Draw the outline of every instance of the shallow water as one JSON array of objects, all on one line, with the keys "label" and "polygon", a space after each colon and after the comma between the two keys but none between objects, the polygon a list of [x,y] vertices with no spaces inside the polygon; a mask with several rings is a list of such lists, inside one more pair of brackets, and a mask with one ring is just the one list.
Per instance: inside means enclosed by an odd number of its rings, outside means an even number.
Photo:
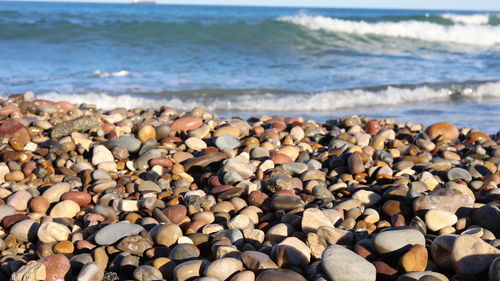
[{"label": "shallow water", "polygon": [[449,121],[461,126],[469,126],[492,132],[498,129],[500,110],[500,13],[400,10],[319,9],[151,5],[0,2],[0,94],[6,95],[15,92],[34,91],[42,98],[92,103],[108,109],[118,106],[129,107],[157,107],[164,105],[188,110],[196,106],[202,106],[226,116],[235,115],[247,116],[258,114],[300,115],[319,120],[352,114],[364,114],[380,118],[393,117],[401,121],[412,121],[428,124],[438,121]]}]

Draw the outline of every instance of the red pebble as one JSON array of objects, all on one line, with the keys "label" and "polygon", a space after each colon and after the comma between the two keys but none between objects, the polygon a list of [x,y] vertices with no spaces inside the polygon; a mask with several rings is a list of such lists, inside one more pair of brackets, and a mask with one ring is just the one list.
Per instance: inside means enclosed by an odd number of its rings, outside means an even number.
[{"label": "red pebble", "polygon": [[61,197],[61,200],[71,200],[75,202],[81,207],[87,206],[91,201],[91,196],[89,193],[76,191],[70,191],[72,192],[68,192],[64,193]]},{"label": "red pebble", "polygon": [[181,205],[175,205],[166,208],[162,210],[162,211],[169,219],[172,223],[177,224],[181,222],[187,214],[187,209],[185,206]]},{"label": "red pebble", "polygon": [[377,120],[369,120],[365,126],[365,131],[369,134],[373,136],[374,135],[381,129],[381,127],[378,122]]},{"label": "red pebble", "polygon": [[71,267],[69,260],[63,255],[50,255],[52,256],[44,257],[38,261],[45,265],[46,269],[46,277],[45,281],[65,280],[66,275],[68,274]]},{"label": "red pebble", "polygon": [[96,247],[97,246],[93,244],[86,240],[80,240],[76,242],[76,249],[80,251],[84,250],[88,250],[90,251]]}]

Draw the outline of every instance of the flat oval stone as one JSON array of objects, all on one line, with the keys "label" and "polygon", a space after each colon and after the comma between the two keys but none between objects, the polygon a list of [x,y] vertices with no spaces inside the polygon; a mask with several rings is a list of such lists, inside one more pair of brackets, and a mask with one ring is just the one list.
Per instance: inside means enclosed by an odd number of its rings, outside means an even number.
[{"label": "flat oval stone", "polygon": [[291,175],[298,175],[303,173],[308,170],[308,168],[307,164],[303,163],[300,163],[292,162],[290,163],[285,163],[281,164],[281,167],[287,172]]},{"label": "flat oval stone", "polygon": [[199,249],[194,245],[192,244],[178,244],[173,248],[169,254],[168,258],[172,260],[177,262],[191,259],[195,259],[199,257],[200,253]]},{"label": "flat oval stone", "polygon": [[44,243],[48,243],[57,241],[61,241],[68,240],[70,234],[70,230],[64,225],[59,223],[46,221],[48,222],[43,222],[38,230],[38,231],[37,235],[39,240]]},{"label": "flat oval stone", "polygon": [[234,217],[227,223],[227,227],[230,229],[237,229],[239,230],[246,229],[254,226],[251,220],[248,216],[242,215],[238,215]]},{"label": "flat oval stone", "polygon": [[87,206],[91,201],[91,196],[89,193],[77,191],[70,191],[72,192],[68,192],[64,193],[61,197],[61,200],[71,200],[75,202],[81,207]]},{"label": "flat oval stone", "polygon": [[395,252],[403,249],[409,245],[413,245],[418,244],[425,246],[425,239],[422,233],[416,230],[412,229],[390,229],[381,232],[375,235],[373,239],[372,246],[377,252],[381,254],[385,254]]},{"label": "flat oval stone", "polygon": [[305,205],[305,203],[300,197],[287,195],[277,195],[272,197],[271,203],[271,207],[276,210],[286,210],[284,211],[292,210],[298,208],[303,208]]},{"label": "flat oval stone", "polygon": [[0,205],[0,223],[5,217],[13,215],[16,213],[16,209],[14,206],[8,205]]},{"label": "flat oval stone", "polygon": [[29,200],[32,198],[32,195],[28,192],[24,190],[19,190],[11,195],[8,199],[7,201],[7,205],[10,205],[14,207],[19,211],[23,211],[27,209]]},{"label": "flat oval stone", "polygon": [[135,235],[145,229],[141,226],[136,224],[125,223],[121,222],[119,223],[109,224],[101,229],[97,232],[94,238],[95,242],[99,245],[111,245],[115,243],[124,237]]},{"label": "flat oval stone", "polygon": [[240,130],[237,128],[233,126],[223,126],[225,127],[221,127],[215,130],[213,135],[216,137],[226,134],[228,134],[238,138],[240,134]]},{"label": "flat oval stone", "polygon": [[181,205],[175,205],[166,208],[162,210],[163,214],[165,214],[172,223],[177,224],[179,223],[186,217],[187,213],[187,209],[185,206]]},{"label": "flat oval stone", "polygon": [[445,211],[437,209],[433,210],[429,210],[425,215],[425,221],[427,228],[431,230],[432,231],[438,231],[446,227],[452,226],[456,223],[458,219],[456,215],[450,212]]},{"label": "flat oval stone", "polygon": [[148,166],[148,161],[152,159],[159,158],[161,157],[161,153],[159,150],[155,149],[152,149],[143,154],[135,161],[134,166],[137,169],[141,170],[146,169],[149,165]]},{"label": "flat oval stone", "polygon": [[206,148],[207,148],[207,144],[201,139],[196,137],[189,137],[185,142],[185,143],[187,147],[196,151],[202,150]]},{"label": "flat oval stone", "polygon": [[179,264],[175,267],[174,272],[175,280],[180,281],[193,280],[197,277],[201,276],[203,272],[206,265],[206,261],[204,260],[190,260],[192,261],[187,261]]},{"label": "flat oval stone", "polygon": [[50,216],[53,218],[65,218],[63,217],[71,218],[75,216],[80,210],[80,206],[75,201],[69,200],[65,200],[58,203],[52,208],[50,212]]},{"label": "flat oval stone", "polygon": [[162,245],[169,247],[176,243],[181,236],[182,236],[182,232],[181,228],[177,225],[172,223],[167,223],[169,224],[159,224],[152,228],[150,232],[154,240],[157,244]]},{"label": "flat oval stone", "polygon": [[112,178],[108,172],[104,170],[98,169],[94,171],[93,170],[92,175],[91,173],[92,177],[95,181],[104,180],[112,180]]},{"label": "flat oval stone", "polygon": [[173,131],[188,131],[196,129],[202,126],[203,122],[201,118],[197,117],[183,117],[176,120],[170,125],[170,129]]},{"label": "flat oval stone", "polygon": [[54,253],[59,254],[72,254],[74,251],[74,246],[72,242],[65,240],[66,241],[61,241],[57,243],[53,246],[53,249]]},{"label": "flat oval stone", "polygon": [[224,134],[216,138],[215,143],[216,146],[222,151],[225,149],[233,149],[239,147],[241,144],[240,140],[233,136],[229,134]]},{"label": "flat oval stone", "polygon": [[59,201],[61,197],[64,193],[68,192],[71,190],[71,186],[67,183],[63,182],[62,183],[58,183],[52,186],[46,190],[45,191],[42,195],[49,203],[53,203]]},{"label": "flat oval stone", "polygon": [[145,125],[138,131],[137,136],[139,140],[143,143],[150,139],[155,139],[156,137],[156,132],[154,128],[150,125]]},{"label": "flat oval stone", "polygon": [[445,122],[439,122],[428,127],[425,132],[426,132],[429,137],[433,140],[442,141],[453,141],[458,138],[459,134],[459,132],[457,128],[453,125],[449,123]]},{"label": "flat oval stone", "polygon": [[365,169],[364,166],[361,156],[359,153],[353,153],[348,159],[348,164],[349,170],[352,174],[356,174],[364,172]]},{"label": "flat oval stone", "polygon": [[407,252],[400,258],[399,263],[400,268],[405,272],[423,271],[426,269],[428,260],[428,253],[425,246],[417,244],[415,245]]},{"label": "flat oval stone", "polygon": [[187,171],[191,168],[196,166],[201,167],[205,167],[213,163],[221,161],[227,158],[227,154],[220,152],[215,152],[217,153],[213,153],[194,158],[189,159],[185,165],[184,166],[185,171]]},{"label": "flat oval stone", "polygon": [[116,181],[108,180],[110,181],[105,180],[105,181],[95,184],[92,188],[93,191],[97,193],[101,193],[109,189],[116,187],[117,184]]},{"label": "flat oval stone", "polygon": [[467,170],[460,168],[451,168],[453,169],[448,170],[447,174],[448,180],[452,181],[461,179],[467,182],[469,182],[472,180],[472,176],[471,175]]},{"label": "flat oval stone", "polygon": [[144,181],[140,183],[137,189],[138,191],[143,192],[149,191],[158,193],[162,191],[161,187],[159,186],[155,183],[151,181]]},{"label": "flat oval stone", "polygon": [[37,236],[37,232],[40,225],[39,223],[33,220],[29,219],[25,219],[16,223],[11,227],[10,232],[15,237],[17,241],[22,242],[35,241]]},{"label": "flat oval stone", "polygon": [[29,203],[30,208],[33,212],[46,213],[50,206],[49,202],[43,197],[42,196],[39,196],[32,198]]},{"label": "flat oval stone", "polygon": [[213,277],[217,280],[226,280],[232,275],[237,272],[241,271],[243,268],[243,264],[240,260],[235,258],[228,257],[226,258],[218,259],[212,262],[205,270],[205,276],[209,277]]},{"label": "flat oval stone", "polygon": [[205,124],[203,124],[200,128],[193,130],[189,132],[189,136],[194,137],[202,138],[203,139],[209,136],[211,130],[209,126]]},{"label": "flat oval stone", "polygon": [[6,229],[7,229],[14,225],[14,224],[23,220],[30,219],[30,217],[24,214],[20,213],[16,213],[16,214],[8,216],[5,217],[2,222],[2,226]]},{"label": "flat oval stone", "polygon": [[140,140],[130,136],[120,136],[120,137],[110,140],[106,141],[102,143],[100,143],[109,149],[109,150],[113,150],[115,147],[119,147],[126,148],[128,152],[133,153],[139,151],[140,148],[142,144]]},{"label": "flat oval stone", "polygon": [[376,193],[372,191],[366,190],[359,190],[352,195],[352,198],[357,200],[361,202],[363,204],[361,205],[369,206],[373,205],[379,202],[382,198],[381,196]]},{"label": "flat oval stone", "polygon": [[294,160],[287,155],[282,153],[274,153],[271,157],[272,162],[276,165],[278,165],[286,163],[292,163],[293,161]]},{"label": "flat oval stone", "polygon": [[321,258],[323,271],[324,270],[332,281],[355,281],[359,280],[368,281],[376,281],[376,271],[375,266],[359,255],[339,245],[332,245],[327,248],[324,251]]},{"label": "flat oval stone", "polygon": [[471,132],[468,136],[468,138],[467,143],[470,144],[478,143],[482,143],[492,139],[486,133],[478,131],[474,132]]}]

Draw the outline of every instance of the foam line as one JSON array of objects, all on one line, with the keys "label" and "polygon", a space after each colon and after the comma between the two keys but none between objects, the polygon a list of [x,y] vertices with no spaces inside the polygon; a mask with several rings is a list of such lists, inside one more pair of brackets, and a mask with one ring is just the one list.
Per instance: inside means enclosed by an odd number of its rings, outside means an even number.
[{"label": "foam line", "polygon": [[[316,112],[321,111],[325,112],[333,110],[373,106],[405,104],[438,100],[446,100],[457,95],[452,84],[448,87],[435,88],[428,86],[422,86],[414,88],[407,88],[389,87],[385,89],[376,91],[363,89],[326,91],[310,94],[280,94],[272,93],[255,95],[251,94],[236,94],[215,96],[201,93],[200,95],[188,97],[181,95],[171,95],[163,96],[159,95],[151,96],[124,94],[119,95],[102,92],[90,92],[75,94],[68,94],[51,92],[37,95],[41,98],[55,101],[68,100],[75,103],[92,103],[103,109],[110,109],[118,107],[133,108],[152,108],[157,109],[162,105],[183,110],[189,110],[195,107],[200,106],[213,111],[233,111],[262,112],[266,111],[283,112]],[[500,82],[490,82],[467,88],[462,88],[458,95],[465,98],[475,99],[490,98],[500,98]]]},{"label": "foam line", "polygon": [[458,14],[446,13],[439,16],[445,19],[449,20],[455,23],[481,25],[488,24],[490,15],[488,14],[472,14],[468,15]]},{"label": "foam line", "polygon": [[414,21],[386,22],[381,22],[371,23],[363,21],[353,21],[321,16],[298,15],[300,16],[283,17],[278,20],[291,23],[313,30],[320,30],[337,33],[344,33],[360,35],[371,35],[392,37],[405,38],[435,42],[468,44],[487,47],[500,44],[500,26],[468,24],[442,25],[430,22]]}]

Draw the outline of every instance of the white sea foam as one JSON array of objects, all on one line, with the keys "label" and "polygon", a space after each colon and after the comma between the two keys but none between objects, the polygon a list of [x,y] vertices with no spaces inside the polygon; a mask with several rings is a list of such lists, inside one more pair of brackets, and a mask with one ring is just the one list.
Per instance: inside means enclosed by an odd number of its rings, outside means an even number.
[{"label": "white sea foam", "polygon": [[436,23],[417,21],[385,22],[381,22],[371,23],[363,21],[353,21],[321,16],[297,15],[299,16],[282,17],[277,20],[291,23],[305,27],[312,30],[323,30],[328,32],[345,33],[360,35],[373,35],[414,39],[435,42],[467,44],[472,45],[489,47],[500,43],[500,26],[469,24],[441,25]]},{"label": "white sea foam", "polygon": [[488,24],[490,15],[488,14],[468,14],[470,15],[456,14],[447,13],[445,14],[440,15],[442,18],[447,19],[451,21],[456,23],[469,24],[481,25]]},{"label": "white sea foam", "polygon": [[[104,109],[110,109],[118,107],[133,108],[152,108],[157,109],[161,106],[167,106],[178,109],[187,110],[200,106],[213,111],[236,111],[259,112],[271,111],[278,112],[326,112],[339,109],[360,108],[358,107],[406,104],[436,100],[447,100],[454,92],[448,88],[436,89],[427,86],[423,86],[412,89],[392,87],[377,91],[372,91],[359,89],[351,90],[329,91],[313,94],[291,94],[287,95],[271,94],[253,95],[255,94],[228,95],[213,97],[209,95],[199,95],[195,97],[177,96],[153,97],[130,95],[112,95],[105,93],[97,93],[93,92],[78,94],[49,93],[38,95],[39,98],[58,101],[63,100],[69,100],[75,103],[93,103]],[[485,83],[473,88],[462,89],[461,95],[473,99],[479,99],[489,97],[500,98],[500,82],[494,83]]]},{"label": "white sea foam", "polygon": [[94,71],[94,75],[95,75],[101,78],[116,77],[125,77],[130,75],[131,74],[130,72],[125,70],[121,70],[116,72],[108,72],[99,70],[95,70],[97,71]]}]

